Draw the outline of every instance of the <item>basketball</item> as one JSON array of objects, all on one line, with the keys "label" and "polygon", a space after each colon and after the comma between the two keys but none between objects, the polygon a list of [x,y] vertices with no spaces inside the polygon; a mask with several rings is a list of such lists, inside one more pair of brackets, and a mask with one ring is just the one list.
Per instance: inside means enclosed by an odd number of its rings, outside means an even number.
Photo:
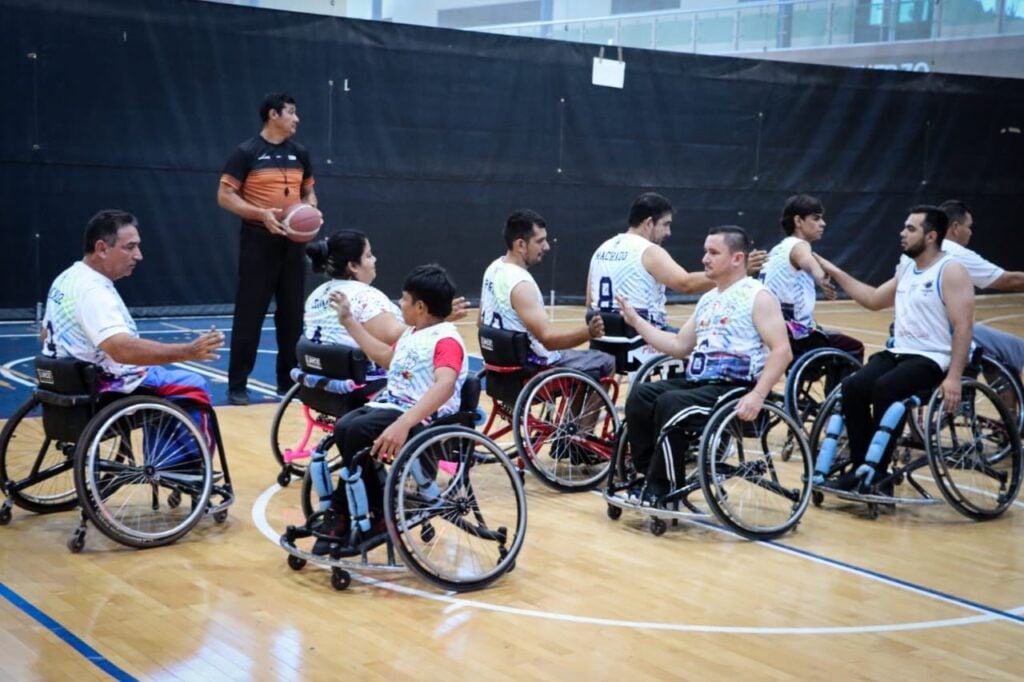
[{"label": "basketball", "polygon": [[318,234],[323,221],[323,217],[319,210],[309,204],[297,203],[285,209],[280,220],[286,230],[288,239],[298,242],[307,242],[315,238]]}]

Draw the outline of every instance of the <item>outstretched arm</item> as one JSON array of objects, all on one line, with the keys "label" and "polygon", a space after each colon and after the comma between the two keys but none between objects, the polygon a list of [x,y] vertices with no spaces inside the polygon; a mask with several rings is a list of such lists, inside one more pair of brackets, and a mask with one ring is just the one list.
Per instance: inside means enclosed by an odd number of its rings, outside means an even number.
[{"label": "outstretched arm", "polygon": [[163,343],[135,337],[127,333],[117,333],[98,344],[100,349],[116,362],[126,364],[151,366],[191,360],[217,360],[216,350],[224,346],[224,334],[220,331],[212,328],[189,343]]},{"label": "outstretched arm", "polygon": [[714,287],[714,283],[702,273],[689,272],[676,263],[664,248],[656,244],[648,247],[644,250],[641,261],[643,266],[655,280],[671,289],[681,293],[693,294],[707,291]]},{"label": "outstretched arm", "polygon": [[616,295],[616,299],[622,312],[624,320],[640,334],[646,342],[660,352],[665,353],[677,358],[682,358],[688,355],[693,349],[696,342],[695,331],[695,325],[692,317],[685,323],[678,333],[674,334],[658,328],[640,316],[626,298],[620,295]]},{"label": "outstretched arm", "polygon": [[580,327],[564,331],[557,330],[549,321],[543,307],[536,298],[536,291],[529,282],[521,282],[513,288],[511,296],[512,307],[530,333],[547,349],[551,351],[569,349],[603,335],[603,321],[599,315],[594,315],[588,326]]},{"label": "outstretched arm", "polygon": [[1019,292],[1024,291],[1024,272],[1018,271],[1005,271],[1002,275],[989,285],[989,287],[997,290],[1004,291]]},{"label": "outstretched arm", "polygon": [[872,287],[858,280],[818,254],[814,254],[814,258],[818,261],[826,273],[830,276],[860,305],[870,310],[880,310],[890,307],[894,304],[897,280],[893,277],[878,287]]}]

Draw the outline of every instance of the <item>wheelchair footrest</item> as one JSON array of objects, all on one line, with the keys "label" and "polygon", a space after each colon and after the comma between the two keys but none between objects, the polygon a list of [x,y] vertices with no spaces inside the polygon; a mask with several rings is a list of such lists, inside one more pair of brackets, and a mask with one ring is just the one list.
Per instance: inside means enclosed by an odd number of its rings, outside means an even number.
[{"label": "wheelchair footrest", "polygon": [[312,532],[307,529],[290,527],[288,531],[279,538],[279,545],[290,555],[315,565],[334,568],[353,569],[369,569],[377,571],[395,572],[404,571],[405,566],[396,562],[392,563],[373,563],[368,560],[366,553],[384,542],[379,542],[371,547],[365,548],[359,558],[334,558],[329,555],[314,554],[310,551],[304,550],[295,545],[295,540],[313,536]]}]

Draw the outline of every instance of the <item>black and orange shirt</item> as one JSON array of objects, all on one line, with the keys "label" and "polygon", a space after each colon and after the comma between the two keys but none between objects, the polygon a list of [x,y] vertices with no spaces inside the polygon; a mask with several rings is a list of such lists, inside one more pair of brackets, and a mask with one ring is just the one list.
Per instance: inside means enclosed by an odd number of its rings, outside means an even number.
[{"label": "black and orange shirt", "polygon": [[287,140],[279,144],[271,144],[258,135],[239,145],[226,160],[220,182],[236,190],[245,201],[261,208],[285,208],[299,202],[303,193],[315,184],[308,152],[305,147],[291,140]]}]

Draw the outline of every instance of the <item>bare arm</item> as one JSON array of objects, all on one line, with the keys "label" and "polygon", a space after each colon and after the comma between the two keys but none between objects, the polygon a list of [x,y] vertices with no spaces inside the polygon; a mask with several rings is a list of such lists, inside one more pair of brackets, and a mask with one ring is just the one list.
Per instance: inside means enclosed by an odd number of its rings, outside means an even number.
[{"label": "bare arm", "polygon": [[224,335],[218,330],[212,329],[200,335],[190,343],[164,343],[138,338],[124,332],[113,335],[99,344],[99,348],[117,363],[125,364],[153,366],[189,360],[217,360],[216,350],[223,347]]},{"label": "bare arm", "polygon": [[655,244],[645,249],[641,261],[644,268],[660,283],[678,292],[691,294],[705,292],[714,287],[714,283],[702,273],[690,273],[676,263],[664,248]]},{"label": "bare arm", "polygon": [[810,244],[804,242],[799,242],[790,250],[790,262],[796,268],[810,275],[818,285],[829,300],[835,300],[836,292],[827,274],[813,254]]},{"label": "bare arm", "polygon": [[591,271],[588,267],[588,272],[586,281],[585,296],[585,308],[590,309],[592,304],[591,289]]},{"label": "bare arm", "polygon": [[218,205],[223,208],[239,216],[244,220],[255,223],[262,223],[270,233],[283,235],[287,234],[284,227],[277,219],[277,214],[281,213],[281,209],[260,208],[244,200],[237,190],[222,182],[219,186],[217,197]]},{"label": "bare arm", "polygon": [[408,437],[409,431],[438,410],[451,398],[454,393],[458,375],[452,367],[441,367],[435,369],[433,384],[421,398],[407,411],[381,433],[374,442],[371,451],[371,456],[381,455],[385,460],[396,456]]},{"label": "bare arm", "polygon": [[351,312],[350,305],[346,296],[341,291],[332,291],[330,298],[330,305],[336,310],[339,321],[357,344],[373,362],[385,368],[389,368],[393,354],[393,348],[388,344],[380,340],[373,335],[360,323],[354,317]]},{"label": "bare arm", "polygon": [[645,341],[657,350],[677,358],[682,358],[688,355],[694,348],[696,341],[694,321],[692,317],[685,323],[678,333],[674,334],[658,328],[638,315],[628,300],[620,295],[615,296],[626,322],[635,329],[643,337]]},{"label": "bare arm", "polygon": [[942,288],[946,312],[953,330],[950,366],[940,388],[947,410],[951,411],[955,409],[960,401],[961,389],[961,380],[967,361],[973,332],[974,310],[974,292],[973,285],[965,268],[958,263],[954,262],[947,265],[942,274]]},{"label": "bare arm", "polygon": [[880,310],[890,307],[894,304],[897,280],[893,277],[878,287],[872,287],[854,278],[820,255],[814,254],[826,273],[830,276],[860,305],[870,310]]},{"label": "bare arm", "polygon": [[573,348],[603,334],[603,322],[599,315],[595,315],[588,326],[562,331],[556,330],[549,322],[543,307],[536,299],[534,290],[528,282],[521,282],[512,289],[511,304],[526,328],[547,349],[553,351]]},{"label": "bare arm", "polygon": [[302,190],[300,194],[302,201],[316,208],[318,205],[318,199],[315,192],[314,188],[312,186],[307,189]]},{"label": "bare arm", "polygon": [[391,312],[381,312],[363,324],[363,326],[372,336],[390,346],[394,344],[408,327],[403,323]]},{"label": "bare arm", "polygon": [[1005,271],[1002,275],[989,285],[989,288],[1005,291],[1019,292],[1024,291],[1024,272],[1018,271]]},{"label": "bare arm", "polygon": [[754,325],[769,351],[765,366],[754,388],[742,398],[736,408],[739,418],[746,421],[753,420],[759,413],[767,396],[775,385],[783,376],[793,356],[778,300],[767,291],[760,291],[756,296],[753,309],[753,319]]}]

